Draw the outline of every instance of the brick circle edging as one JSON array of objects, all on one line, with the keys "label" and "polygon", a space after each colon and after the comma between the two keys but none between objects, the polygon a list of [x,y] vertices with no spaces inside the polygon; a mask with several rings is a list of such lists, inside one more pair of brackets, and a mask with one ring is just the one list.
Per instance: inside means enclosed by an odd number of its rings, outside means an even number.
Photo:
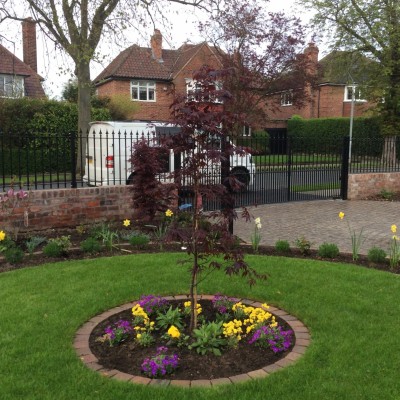
[{"label": "brick circle edging", "polygon": [[[231,384],[248,381],[254,379],[263,378],[274,372],[292,364],[298,360],[305,352],[311,341],[309,332],[306,326],[296,318],[285,311],[270,305],[268,311],[284,320],[290,326],[294,333],[295,337],[295,344],[291,351],[283,358],[274,363],[263,368],[227,378],[191,380],[183,380],[151,379],[146,377],[133,375],[116,370],[103,367],[89,348],[89,338],[93,330],[99,323],[117,313],[133,307],[139,301],[134,301],[106,311],[92,318],[88,321],[77,331],[74,341],[74,347],[78,356],[87,367],[100,373],[104,376],[118,380],[147,385],[153,385],[166,386],[173,385],[183,387],[210,387],[225,384]],[[255,307],[261,307],[262,303],[253,300],[245,299],[240,299],[241,302],[247,305]],[[175,296],[164,296],[168,300],[188,300],[188,295],[177,295]],[[212,300],[214,296],[210,295],[199,295],[199,300]]]}]

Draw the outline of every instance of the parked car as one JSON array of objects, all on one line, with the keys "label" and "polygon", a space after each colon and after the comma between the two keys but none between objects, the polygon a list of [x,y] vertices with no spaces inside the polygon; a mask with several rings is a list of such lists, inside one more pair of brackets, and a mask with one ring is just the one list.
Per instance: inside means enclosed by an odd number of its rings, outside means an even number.
[{"label": "parked car", "polygon": [[[85,174],[82,180],[90,186],[100,186],[130,184],[133,180],[135,173],[132,169],[130,160],[135,143],[144,138],[152,146],[159,146],[161,137],[165,135],[173,135],[180,132],[180,128],[168,123],[157,121],[152,122],[140,121],[126,122],[104,121],[91,122],[87,143]],[[255,171],[255,165],[252,161],[249,153],[242,151],[230,156],[230,174],[235,176],[242,184],[244,189],[253,183],[253,178]],[[160,146],[160,158],[165,160],[165,167],[159,178],[166,183],[173,182],[172,173],[181,165],[183,158],[183,153],[176,153],[166,150]],[[217,163],[210,163],[203,171],[203,177],[206,184],[221,182],[221,166]]]}]

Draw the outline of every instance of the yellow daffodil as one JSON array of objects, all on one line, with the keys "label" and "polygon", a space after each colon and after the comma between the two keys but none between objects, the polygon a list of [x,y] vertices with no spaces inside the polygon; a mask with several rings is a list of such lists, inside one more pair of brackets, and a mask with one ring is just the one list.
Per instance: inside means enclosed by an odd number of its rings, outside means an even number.
[{"label": "yellow daffodil", "polygon": [[128,227],[130,226],[131,222],[129,219],[125,219],[123,222],[123,226]]},{"label": "yellow daffodil", "polygon": [[391,227],[391,231],[394,233],[398,232],[397,231],[397,227],[394,223]]},{"label": "yellow daffodil", "polygon": [[343,212],[339,212],[339,218],[342,220],[344,218],[345,214]]},{"label": "yellow daffodil", "polygon": [[168,209],[165,213],[166,216],[168,217],[172,217],[173,213],[172,210]]},{"label": "yellow daffodil", "polygon": [[4,231],[0,231],[0,241],[6,240],[5,239],[6,235]]}]

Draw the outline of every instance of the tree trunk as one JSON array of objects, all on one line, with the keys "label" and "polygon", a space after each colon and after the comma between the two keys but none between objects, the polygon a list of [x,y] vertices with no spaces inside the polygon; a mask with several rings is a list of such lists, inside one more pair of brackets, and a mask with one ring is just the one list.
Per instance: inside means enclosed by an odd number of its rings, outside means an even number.
[{"label": "tree trunk", "polygon": [[76,74],[78,81],[78,135],[77,158],[76,170],[77,174],[83,176],[85,172],[84,169],[85,165],[86,149],[87,142],[86,135],[89,129],[89,124],[91,121],[91,84],[89,62],[81,61],[76,66]]}]

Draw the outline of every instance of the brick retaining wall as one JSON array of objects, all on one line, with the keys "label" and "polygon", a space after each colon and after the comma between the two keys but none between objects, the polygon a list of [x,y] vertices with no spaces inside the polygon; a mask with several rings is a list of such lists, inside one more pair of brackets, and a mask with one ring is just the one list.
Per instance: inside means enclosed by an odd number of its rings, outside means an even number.
[{"label": "brick retaining wall", "polygon": [[[27,231],[38,231],[56,228],[74,228],[79,225],[91,224],[103,221],[113,221],[131,218],[133,213],[131,188],[127,186],[111,186],[107,187],[80,188],[74,189],[54,189],[33,191],[29,192],[28,213],[28,227],[22,227],[20,232]],[[25,209],[21,208],[15,209],[13,214],[4,216],[0,214],[0,230],[6,229],[13,223],[18,222],[22,222]]]},{"label": "brick retaining wall", "polygon": [[348,189],[348,200],[356,200],[379,194],[383,190],[394,192],[400,192],[400,173],[369,173],[365,174],[349,174]]}]

